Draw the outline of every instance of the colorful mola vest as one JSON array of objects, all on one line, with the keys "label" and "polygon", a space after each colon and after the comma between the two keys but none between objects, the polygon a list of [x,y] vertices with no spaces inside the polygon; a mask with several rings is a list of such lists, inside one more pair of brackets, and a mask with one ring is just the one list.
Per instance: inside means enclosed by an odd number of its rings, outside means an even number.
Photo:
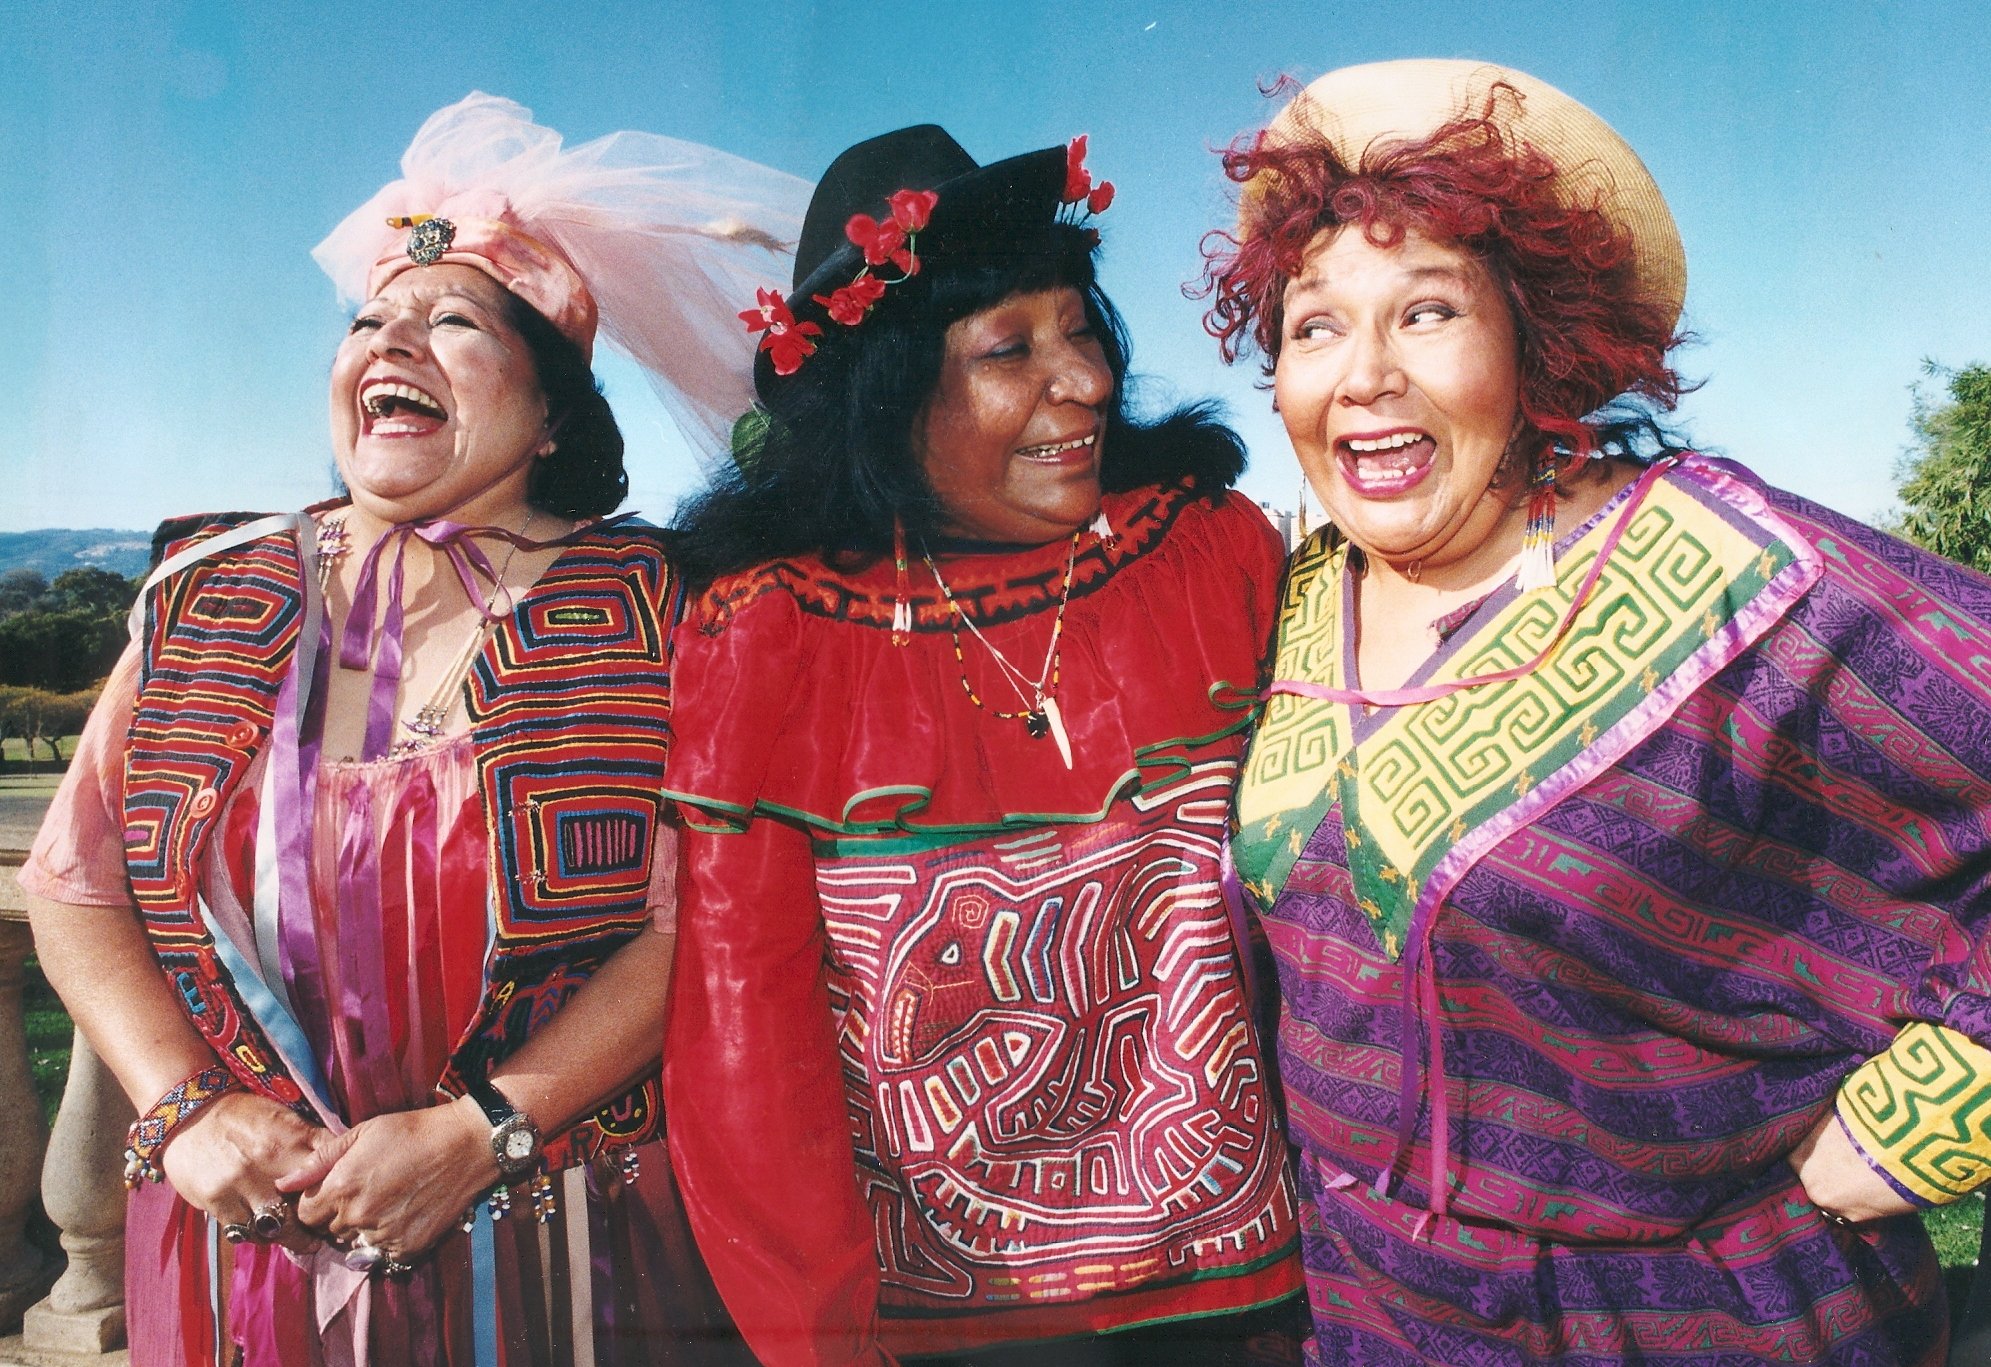
[{"label": "colorful mola vest", "polygon": [[[642,931],[669,739],[668,627],[679,598],[674,572],[654,531],[622,527],[584,535],[564,553],[491,634],[467,681],[475,760],[490,836],[488,871],[495,933],[480,1010],[458,1042],[438,1089],[455,1093],[465,1075],[482,1076],[550,1017],[614,950]],[[199,873],[225,804],[270,736],[279,688],[293,658],[304,614],[300,558],[295,537],[279,532],[218,551],[162,581],[148,594],[143,658],[125,773],[126,866],[154,952],[192,1021],[246,1085],[311,1117],[311,1106],[252,1012],[197,908]],[[549,1169],[655,1136],[661,1116],[654,1075],[546,1146]],[[245,520],[230,514],[173,543],[168,554]]]}]

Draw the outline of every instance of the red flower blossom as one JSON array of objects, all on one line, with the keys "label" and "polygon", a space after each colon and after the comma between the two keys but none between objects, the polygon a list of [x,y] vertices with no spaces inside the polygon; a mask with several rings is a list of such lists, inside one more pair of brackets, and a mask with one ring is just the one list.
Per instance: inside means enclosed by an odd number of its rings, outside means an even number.
[{"label": "red flower blossom", "polygon": [[846,287],[833,291],[829,296],[813,295],[814,301],[823,307],[833,321],[846,326],[856,326],[861,322],[866,310],[851,297],[850,290]]},{"label": "red flower blossom", "polygon": [[847,287],[847,291],[861,307],[867,310],[876,304],[885,295],[886,285],[882,279],[867,273],[857,278]]},{"label": "red flower blossom", "polygon": [[1087,151],[1088,135],[1081,134],[1073,138],[1067,147],[1066,180],[1062,203],[1074,204],[1086,198],[1092,187],[1091,174],[1083,165]]},{"label": "red flower blossom", "polygon": [[756,290],[757,302],[755,307],[742,311],[738,314],[750,333],[763,333],[758,349],[771,353],[776,374],[791,375],[815,348],[809,337],[822,334],[820,326],[812,322],[797,323],[782,296],[775,290],[763,288]]},{"label": "red flower blossom", "polygon": [[762,288],[756,291],[757,303],[755,307],[741,311],[738,315],[750,333],[784,328],[794,324],[793,317],[780,293],[775,290]]},{"label": "red flower blossom", "polygon": [[891,260],[903,272],[911,272],[912,255],[906,244],[906,230],[890,218],[881,223],[862,213],[853,216],[846,224],[846,236],[855,245],[861,248],[867,265],[876,266]]},{"label": "red flower blossom", "polygon": [[1104,212],[1113,201],[1115,190],[1113,183],[1109,181],[1101,181],[1091,190],[1087,200],[1087,206],[1090,213],[1097,214]]},{"label": "red flower blossom", "polygon": [[892,221],[909,234],[916,233],[926,227],[939,199],[937,192],[928,190],[902,189],[890,196],[889,203]]},{"label": "red flower blossom", "polygon": [[778,376],[789,376],[799,369],[804,359],[816,350],[812,337],[821,334],[822,328],[813,322],[803,322],[798,324],[770,328],[763,337],[760,348],[770,353],[774,370]]},{"label": "red flower blossom", "polygon": [[848,285],[838,289],[828,296],[816,295],[813,300],[825,308],[834,321],[845,326],[857,326],[885,293],[886,285],[884,281],[866,272],[858,276]]}]

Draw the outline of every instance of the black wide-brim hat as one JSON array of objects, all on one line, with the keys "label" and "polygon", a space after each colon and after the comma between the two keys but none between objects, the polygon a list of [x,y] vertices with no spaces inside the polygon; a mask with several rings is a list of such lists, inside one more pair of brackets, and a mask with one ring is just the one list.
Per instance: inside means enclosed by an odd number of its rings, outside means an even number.
[{"label": "black wide-brim hat", "polygon": [[[840,328],[814,300],[850,283],[865,266],[862,250],[847,238],[845,228],[852,216],[865,213],[880,221],[889,216],[889,196],[906,189],[934,191],[939,197],[926,227],[917,234],[916,253],[923,261],[937,255],[980,249],[997,251],[1018,233],[1056,220],[1066,182],[1067,148],[1058,145],[983,165],[977,163],[943,128],[928,123],[879,135],[847,148],[827,167],[809,203],[796,253],[793,286],[787,304],[797,321],[814,321],[828,330]],[[756,354],[755,385],[763,391],[776,379],[768,352]],[[889,264],[882,268],[889,279],[897,270]]]}]

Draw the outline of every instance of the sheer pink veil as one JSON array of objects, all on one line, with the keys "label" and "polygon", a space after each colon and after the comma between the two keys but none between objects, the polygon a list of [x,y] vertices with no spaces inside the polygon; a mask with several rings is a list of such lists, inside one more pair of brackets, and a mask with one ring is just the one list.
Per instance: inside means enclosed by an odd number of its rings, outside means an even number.
[{"label": "sheer pink veil", "polygon": [[312,253],[346,301],[361,303],[396,271],[407,267],[408,227],[388,220],[432,215],[463,220],[456,247],[441,258],[473,263],[513,288],[587,349],[598,321],[600,336],[641,365],[693,448],[708,465],[726,457],[731,425],[752,403],[753,337],[738,323],[737,310],[761,288],[785,289],[811,183],[710,147],[653,134],[620,131],[571,149],[516,102],[478,92],[430,116],[401,159],[402,176],[348,216]]}]

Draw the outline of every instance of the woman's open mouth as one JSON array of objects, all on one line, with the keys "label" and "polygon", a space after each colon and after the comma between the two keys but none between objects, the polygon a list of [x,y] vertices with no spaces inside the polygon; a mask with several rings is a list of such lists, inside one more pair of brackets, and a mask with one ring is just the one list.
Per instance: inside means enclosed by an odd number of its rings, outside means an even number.
[{"label": "woman's open mouth", "polygon": [[1345,481],[1353,491],[1365,497],[1384,498],[1402,494],[1422,482],[1431,473],[1436,452],[1435,439],[1419,429],[1400,429],[1339,438],[1334,445]]},{"label": "woman's open mouth", "polygon": [[1022,459],[1050,464],[1073,464],[1090,461],[1097,441],[1097,431],[1060,441],[1016,448],[1016,454]]},{"label": "woman's open mouth", "polygon": [[417,386],[402,381],[380,380],[362,386],[360,401],[364,435],[384,437],[424,435],[441,429],[449,419],[440,401]]}]

